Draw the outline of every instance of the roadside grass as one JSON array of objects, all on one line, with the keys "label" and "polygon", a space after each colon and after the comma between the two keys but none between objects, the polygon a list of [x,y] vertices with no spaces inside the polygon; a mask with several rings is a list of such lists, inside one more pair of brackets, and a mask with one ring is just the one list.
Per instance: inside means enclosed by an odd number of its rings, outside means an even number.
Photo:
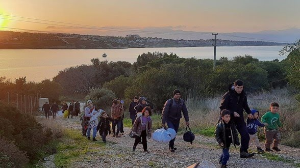
[{"label": "roadside grass", "polygon": [[262,154],[262,156],[269,160],[276,161],[280,161],[286,163],[290,163],[297,167],[300,167],[300,163],[295,163],[295,160],[284,158],[278,155],[270,153],[266,153]]},{"label": "roadside grass", "polygon": [[58,143],[57,148],[57,153],[55,156],[54,162],[57,167],[69,167],[71,162],[72,162],[81,157],[86,155],[86,154],[91,152],[95,152],[93,149],[106,146],[105,145],[105,144],[99,141],[95,142],[91,141],[89,141],[77,131],[68,129],[63,131],[65,136],[62,138],[61,142]]}]

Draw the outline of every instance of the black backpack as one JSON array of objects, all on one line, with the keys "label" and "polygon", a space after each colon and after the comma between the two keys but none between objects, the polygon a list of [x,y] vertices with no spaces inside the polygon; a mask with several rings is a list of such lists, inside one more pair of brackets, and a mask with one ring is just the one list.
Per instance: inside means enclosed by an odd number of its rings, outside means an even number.
[{"label": "black backpack", "polygon": [[192,144],[193,140],[194,142],[195,136],[191,131],[190,127],[188,125],[186,128],[186,131],[183,135],[183,139],[184,141],[189,142]]}]

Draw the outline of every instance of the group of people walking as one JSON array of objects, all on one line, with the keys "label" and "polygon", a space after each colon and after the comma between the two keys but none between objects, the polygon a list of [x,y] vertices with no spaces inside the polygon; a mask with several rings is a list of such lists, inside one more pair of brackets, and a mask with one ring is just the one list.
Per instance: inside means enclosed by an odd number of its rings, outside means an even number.
[{"label": "group of people walking", "polygon": [[[259,120],[259,111],[254,109],[251,110],[248,105],[247,95],[244,90],[244,85],[241,80],[237,80],[229,86],[229,90],[223,95],[220,106],[220,114],[219,121],[216,127],[215,134],[216,141],[222,148],[222,153],[219,162],[222,168],[227,167],[227,162],[229,159],[229,150],[231,143],[235,146],[240,146],[240,158],[251,158],[255,154],[248,151],[250,141],[254,141],[258,153],[264,153],[266,151],[281,151],[278,147],[280,140],[280,135],[279,130],[282,125],[280,119],[278,112],[279,110],[279,104],[275,102],[270,104],[270,111],[266,112],[262,117],[261,122]],[[87,101],[82,118],[82,135],[87,137],[87,139],[91,140],[91,131],[93,131],[92,138],[93,141],[97,141],[96,136],[98,131],[104,143],[108,134],[112,134],[112,136],[117,138],[124,133],[123,127],[124,109],[123,102],[118,99],[114,99],[110,111],[110,115],[102,109],[96,109],[91,100]],[[149,152],[147,145],[147,138],[150,138],[152,134],[152,121],[151,116],[152,112],[152,108],[147,102],[145,97],[135,97],[129,106],[129,112],[132,125],[131,133],[135,139],[134,141],[132,150],[135,151],[138,144],[142,144],[145,152]],[[180,120],[183,115],[186,126],[190,126],[189,119],[189,114],[185,102],[181,97],[181,92],[177,89],[173,91],[173,97],[165,102],[162,112],[162,127],[167,128],[173,128],[177,134],[179,128]],[[258,127],[264,127],[266,140],[265,143],[265,151],[261,147],[258,139],[257,132]],[[170,152],[174,152],[178,149],[174,146],[176,137],[169,141],[169,148]],[[47,112],[50,108],[47,102],[43,107],[47,118]],[[55,102],[51,107],[51,110],[55,111],[59,109]],[[72,104],[68,107],[63,105],[63,109],[67,109],[72,110]],[[244,119],[244,110],[248,116],[247,123]],[[75,113],[79,113],[78,109],[75,102]],[[237,137],[239,133],[241,140]],[[111,126],[112,124],[112,133],[111,131]],[[273,144],[271,149],[272,142]]]},{"label": "group of people walking", "polygon": [[[261,122],[258,120],[259,116],[259,111],[254,109],[250,110],[247,100],[247,96],[243,89],[244,89],[242,80],[237,80],[229,87],[229,91],[225,93],[222,99],[220,109],[221,111],[220,116],[220,120],[216,127],[215,137],[217,141],[222,148],[222,154],[220,157],[219,163],[221,164],[221,168],[227,168],[227,162],[229,159],[229,150],[230,144],[237,145],[241,145],[240,150],[240,158],[249,158],[254,156],[254,153],[248,153],[250,139],[254,141],[257,148],[257,153],[263,153],[264,151],[261,147],[257,135],[257,126],[265,127],[265,150],[270,152],[271,150],[280,151],[278,145],[280,141],[280,135],[279,130],[282,125],[278,114],[279,108],[279,104],[273,101],[270,105],[270,111],[266,112],[262,117]],[[247,125],[244,119],[244,110],[248,114]],[[239,142],[238,132],[240,134],[241,140]],[[270,147],[273,142],[272,149]]]},{"label": "group of people walking", "polygon": [[[62,103],[62,113],[64,113],[65,118],[73,118],[73,116],[78,116],[80,112],[80,105],[79,101],[73,101],[69,103],[69,105],[65,102]],[[49,102],[44,102],[46,103],[42,106],[42,110],[45,114],[46,119],[49,119],[49,116],[52,114],[53,119],[55,119],[57,114],[59,110],[60,109],[58,104],[54,101],[52,105],[49,104]]]}]

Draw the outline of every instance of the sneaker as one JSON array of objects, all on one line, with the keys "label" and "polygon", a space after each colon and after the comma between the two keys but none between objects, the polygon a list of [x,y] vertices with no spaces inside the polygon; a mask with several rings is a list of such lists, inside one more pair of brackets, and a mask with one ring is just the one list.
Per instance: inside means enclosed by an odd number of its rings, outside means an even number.
[{"label": "sneaker", "polygon": [[136,146],[133,146],[133,152],[135,152],[136,148]]},{"label": "sneaker", "polygon": [[227,168],[227,165],[221,165],[221,168]]},{"label": "sneaker", "polygon": [[270,149],[271,148],[266,148],[265,151],[270,152],[274,151]]},{"label": "sneaker", "polygon": [[151,153],[147,150],[144,150],[145,153]]},{"label": "sneaker", "polygon": [[282,151],[277,147],[273,147],[272,149],[278,152],[278,151]]},{"label": "sneaker", "polygon": [[254,156],[254,154],[252,153],[245,152],[241,152],[240,154],[240,158],[249,158]]},{"label": "sneaker", "polygon": [[172,152],[176,152],[175,151],[177,148],[168,147],[170,148],[168,149]]},{"label": "sneaker", "polygon": [[257,151],[259,154],[263,154],[264,152],[264,150],[262,148],[258,147],[257,146]]},{"label": "sneaker", "polygon": [[88,140],[90,140],[90,137],[87,137]]},{"label": "sneaker", "polygon": [[93,141],[97,141],[94,137],[93,140]]}]

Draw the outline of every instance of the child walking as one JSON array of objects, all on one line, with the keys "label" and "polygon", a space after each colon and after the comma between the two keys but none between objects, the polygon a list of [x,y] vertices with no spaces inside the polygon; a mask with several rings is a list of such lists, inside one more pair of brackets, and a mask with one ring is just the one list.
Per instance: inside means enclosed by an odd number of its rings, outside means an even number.
[{"label": "child walking", "polygon": [[229,149],[231,142],[234,146],[236,145],[240,145],[237,132],[235,125],[231,122],[230,123],[231,115],[230,117],[231,112],[228,110],[225,109],[221,111],[221,119],[219,123],[217,124],[215,132],[215,137],[220,146],[223,148],[222,154],[220,157],[219,163],[221,164],[221,168],[226,168],[227,166],[227,161],[228,161],[230,156],[229,153]]},{"label": "child walking", "polygon": [[132,130],[138,137],[135,138],[135,141],[133,147],[133,151],[135,151],[137,146],[141,140],[142,138],[142,141],[144,152],[149,152],[147,148],[147,135],[149,139],[150,137],[151,139],[152,121],[150,117],[151,115],[151,108],[147,107],[146,107],[142,110],[142,114],[141,116],[136,118],[135,122],[134,122]]},{"label": "child walking", "polygon": [[106,112],[102,112],[102,113],[100,117],[100,123],[99,121],[97,128],[97,132],[98,130],[103,142],[106,143],[106,136],[111,133],[110,124],[110,122],[114,121],[112,120],[114,119],[110,118]]},{"label": "child walking", "polygon": [[266,151],[272,151],[270,148],[270,147],[273,142],[273,146],[272,149],[276,151],[281,151],[278,147],[279,142],[280,144],[280,136],[279,127],[282,127],[282,125],[280,121],[280,118],[278,113],[279,109],[279,104],[275,102],[274,102],[270,104],[270,111],[266,112],[262,117],[261,121],[268,124],[265,128],[265,139],[266,137],[265,145]]},{"label": "child walking", "polygon": [[258,111],[254,109],[252,109],[251,112],[253,116],[253,119],[248,118],[247,121],[247,127],[250,138],[249,144],[251,141],[255,141],[254,142],[257,148],[257,152],[260,153],[264,153],[264,151],[261,147],[259,143],[259,140],[257,134],[257,129],[259,125],[259,127],[263,127],[268,124],[264,124],[262,123],[258,120],[259,116],[259,111]]}]

